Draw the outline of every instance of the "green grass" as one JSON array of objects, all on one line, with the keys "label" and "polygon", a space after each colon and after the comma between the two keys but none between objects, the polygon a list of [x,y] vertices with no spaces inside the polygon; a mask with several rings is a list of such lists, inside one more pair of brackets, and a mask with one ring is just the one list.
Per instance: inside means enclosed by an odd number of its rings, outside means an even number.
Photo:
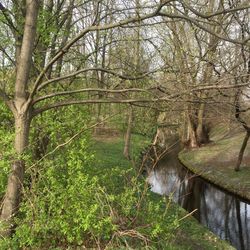
[{"label": "green grass", "polygon": [[[97,176],[100,176],[108,191],[117,194],[122,193],[130,181],[130,179],[137,175],[137,173],[130,161],[125,159],[122,153],[123,151],[124,140],[121,138],[105,138],[101,140],[93,140],[92,146],[94,150],[97,161],[96,166],[93,170]],[[180,226],[176,229],[173,230],[171,238],[163,244],[159,240],[159,246],[157,240],[151,244],[150,244],[148,249],[168,249],[179,250],[186,249],[195,250],[226,249],[224,250],[234,249],[225,242],[221,240],[201,225],[192,217],[189,217],[181,221]],[[140,151],[150,143],[150,139],[137,135],[133,135],[132,140],[132,154],[135,159],[139,155]],[[167,210],[168,218],[176,217],[181,218],[188,213],[176,204],[171,204]],[[159,204],[165,205],[162,202],[163,198],[159,195],[152,193],[148,188],[147,195],[143,198],[146,199],[145,204],[155,204],[156,207]],[[154,221],[154,215],[144,214],[144,221]],[[159,212],[160,213],[164,214],[166,207],[161,206]],[[145,182],[144,177],[140,177],[140,182],[143,186]],[[112,179],[110,176],[110,171],[115,171],[115,174],[112,174]],[[169,221],[164,221],[166,228]],[[147,216],[151,216],[153,218],[147,218]],[[164,235],[164,230],[161,234]]]}]

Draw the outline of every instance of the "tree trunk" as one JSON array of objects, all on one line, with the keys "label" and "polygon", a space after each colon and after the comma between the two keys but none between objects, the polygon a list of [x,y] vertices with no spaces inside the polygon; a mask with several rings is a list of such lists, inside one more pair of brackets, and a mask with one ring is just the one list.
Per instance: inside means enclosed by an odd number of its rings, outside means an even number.
[{"label": "tree trunk", "polygon": [[190,114],[188,114],[188,139],[187,144],[188,144],[187,146],[191,148],[194,148],[199,147],[199,143],[198,143],[196,135],[196,131],[194,123],[192,120],[192,117],[191,119]]},{"label": "tree trunk", "polygon": [[24,174],[25,169],[24,162],[21,158],[24,152],[28,145],[29,132],[30,124],[30,118],[26,115],[17,115],[15,118],[15,142],[16,160],[14,160],[11,167],[11,171],[8,178],[8,182],[5,197],[3,203],[1,214],[1,223],[0,236],[5,237],[10,236],[14,228],[13,219],[18,210],[20,202],[22,186],[23,186]]},{"label": "tree trunk", "polygon": [[241,147],[238,158],[237,163],[235,167],[235,171],[239,171],[240,170],[240,166],[243,158],[244,152],[248,142],[250,135],[250,131],[247,131]]},{"label": "tree trunk", "polygon": [[133,124],[133,108],[131,107],[130,106],[128,120],[128,124],[125,138],[125,142],[123,154],[127,159],[130,159],[130,152],[131,136]]},{"label": "tree trunk", "polygon": [[5,197],[3,203],[1,214],[1,222],[0,235],[3,237],[10,236],[14,226],[13,219],[18,210],[21,194],[21,190],[23,185],[24,171],[25,170],[24,163],[22,159],[24,152],[28,145],[29,133],[31,118],[31,105],[29,108],[28,99],[28,80],[29,82],[31,64],[36,33],[36,27],[40,0],[26,0],[26,8],[25,21],[22,44],[17,67],[15,87],[15,95],[12,103],[13,107],[13,112],[15,119],[15,154],[16,159],[11,166],[11,171],[9,175]]},{"label": "tree trunk", "polygon": [[179,130],[179,136],[181,140],[181,143],[184,144],[185,144],[185,143],[188,139],[188,128],[187,115],[188,115],[186,111],[184,111],[183,116],[182,114],[183,120],[182,124]]},{"label": "tree trunk", "polygon": [[204,119],[205,107],[205,103],[201,103],[198,111],[197,124],[196,135],[198,144],[200,145],[201,144],[208,143],[209,139],[208,132],[205,128]]},{"label": "tree trunk", "polygon": [[[74,3],[74,0],[71,0],[68,7],[68,15],[65,26],[64,31],[64,35],[61,42],[60,47],[63,48],[66,44],[68,40],[70,34],[70,30],[72,21],[72,15]],[[58,59],[56,67],[56,76],[59,77],[61,76],[61,74],[63,63],[63,56]]]}]

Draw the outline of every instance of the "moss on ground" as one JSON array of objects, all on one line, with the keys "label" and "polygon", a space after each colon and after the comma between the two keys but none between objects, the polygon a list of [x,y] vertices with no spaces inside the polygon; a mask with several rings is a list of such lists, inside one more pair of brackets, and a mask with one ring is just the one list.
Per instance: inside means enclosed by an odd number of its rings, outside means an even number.
[{"label": "moss on ground", "polygon": [[[221,240],[207,229],[200,224],[199,224],[197,220],[190,216],[189,216],[181,221],[180,226],[173,234],[174,236],[171,240],[171,242],[166,242],[165,246],[160,245],[156,249],[179,250],[209,250],[213,249],[226,250],[234,249],[225,241]],[[131,168],[131,163],[122,156],[124,142],[122,138],[113,137],[113,138],[108,137],[108,138],[103,137],[94,139],[92,146],[96,152],[96,156],[99,160],[95,169],[97,175],[107,176],[105,185],[110,187],[113,190],[123,189],[123,184],[120,178],[109,180],[108,175],[109,170],[118,167],[123,171]],[[132,135],[132,155],[136,158],[142,149],[150,143],[150,140],[144,137],[136,135]],[[182,218],[187,215],[187,212],[176,204],[172,204],[168,209],[167,212],[171,216],[178,216],[178,218]],[[155,194],[148,190],[148,194],[144,198],[155,202],[155,204],[159,204],[162,199],[161,195]],[[153,246],[147,249],[155,249]],[[162,213],[166,212],[163,208]],[[145,181],[142,177],[142,182]]]},{"label": "moss on ground", "polygon": [[[200,175],[204,178],[228,191],[238,195],[246,199],[250,200],[250,142],[245,151],[244,157],[242,162],[241,167],[239,172],[235,172],[234,169],[242,142],[245,135],[244,132],[240,132],[227,135],[220,129],[217,128],[212,134],[212,138],[213,142],[205,146],[196,149],[188,150],[184,150],[179,153],[179,158],[182,163],[189,169],[193,172]],[[220,133],[223,133],[224,136],[222,137]]]}]

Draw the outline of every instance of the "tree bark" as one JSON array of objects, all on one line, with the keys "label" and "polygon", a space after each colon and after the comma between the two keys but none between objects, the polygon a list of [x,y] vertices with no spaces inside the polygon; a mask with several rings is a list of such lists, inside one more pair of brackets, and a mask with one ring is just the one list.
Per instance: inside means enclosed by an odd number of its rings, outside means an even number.
[{"label": "tree bark", "polygon": [[126,133],[125,138],[125,142],[123,154],[127,159],[131,159],[130,154],[131,135],[132,131],[133,123],[133,109],[131,106],[129,110],[128,120],[128,124]]},{"label": "tree bark", "polygon": [[187,117],[188,121],[188,137],[187,146],[191,148],[194,148],[199,147],[199,142],[198,144],[197,137],[195,123],[193,120],[194,118],[192,116],[191,112],[192,112],[191,108],[189,108]]},{"label": "tree bark", "polygon": [[26,12],[25,21],[22,44],[19,59],[18,58],[17,72],[15,86],[15,96],[12,102],[13,108],[13,113],[15,120],[15,142],[14,146],[16,155],[15,154],[16,159],[11,166],[11,171],[9,175],[7,187],[1,213],[1,221],[0,236],[5,237],[10,236],[14,227],[13,219],[18,210],[23,182],[25,167],[22,158],[25,151],[28,145],[30,123],[32,118],[31,113],[32,108],[27,101],[29,96],[28,91],[28,80],[29,82],[31,63],[33,50],[36,33],[36,28],[39,6],[39,0],[26,0]]},{"label": "tree bark", "polygon": [[[71,25],[72,21],[72,16],[74,5],[74,0],[71,0],[68,7],[68,14],[65,26],[64,37],[63,35],[62,41],[60,47],[63,48],[66,44],[67,43],[69,38]],[[63,56],[58,59],[56,67],[56,76],[59,77],[61,76],[61,74],[63,63]]]},{"label": "tree bark", "polygon": [[204,121],[205,111],[205,103],[201,103],[198,111],[197,122],[197,126],[196,133],[197,141],[199,145],[204,144],[209,142],[209,136],[208,132],[205,128],[206,124],[207,125]]},{"label": "tree bark", "polygon": [[27,99],[27,86],[30,74],[31,63],[34,44],[36,33],[36,25],[38,13],[39,5],[39,0],[27,0],[26,2],[27,8],[27,12],[26,12],[24,32],[21,49],[19,60],[18,59],[19,63],[17,69],[17,73],[15,87],[15,98],[16,108],[22,108],[24,103]]},{"label": "tree bark", "polygon": [[15,150],[18,157],[14,160],[11,167],[11,171],[9,175],[5,197],[3,203],[1,214],[1,223],[0,236],[5,237],[10,236],[14,228],[13,218],[18,210],[20,202],[22,186],[24,177],[25,165],[23,160],[18,158],[22,158],[21,157],[28,145],[28,141],[30,124],[30,118],[25,115],[15,117]]},{"label": "tree bark", "polygon": [[240,166],[243,158],[244,152],[248,142],[250,135],[250,131],[247,131],[241,147],[238,157],[236,166],[235,167],[235,171],[239,171],[240,170]]}]

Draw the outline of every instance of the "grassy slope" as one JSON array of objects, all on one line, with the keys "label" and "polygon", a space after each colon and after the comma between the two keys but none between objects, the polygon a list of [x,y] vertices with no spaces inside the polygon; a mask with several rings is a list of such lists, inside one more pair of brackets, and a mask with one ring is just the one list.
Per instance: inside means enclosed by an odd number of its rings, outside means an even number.
[{"label": "grassy slope", "polygon": [[250,144],[247,146],[241,168],[240,172],[235,172],[234,169],[238,155],[244,136],[244,132],[236,133],[231,133],[227,136],[225,134],[225,130],[222,125],[215,128],[212,132],[211,138],[213,142],[207,145],[197,149],[187,150],[182,151],[179,155],[179,158],[184,165],[194,172],[201,175],[201,176],[215,184],[216,184],[229,191],[250,200]]},{"label": "grassy slope", "polygon": [[[213,234],[205,228],[198,223],[194,218],[190,217],[182,220],[180,228],[177,230],[175,238],[170,244],[166,245],[165,249],[170,249],[177,250],[175,249],[196,250],[207,250],[214,249],[227,250],[234,249],[225,242],[219,239]],[[107,174],[109,169],[119,166],[122,170],[126,170],[127,168],[131,167],[131,163],[124,158],[122,154],[123,144],[123,140],[119,138],[107,138],[103,138],[94,140],[93,145],[96,152],[96,156],[99,161],[98,165],[99,173],[95,174]],[[150,142],[142,137],[137,135],[133,135],[133,142],[132,153],[134,156],[138,155],[142,148],[146,146]],[[180,218],[186,215],[186,213],[183,209],[176,205],[172,205],[169,209],[168,213],[173,214],[179,214]],[[116,180],[112,179],[110,183],[106,183],[106,185],[110,185],[112,189],[117,188],[122,188],[118,176]],[[157,203],[162,198],[158,195],[150,192],[151,194],[145,198],[153,200]],[[160,249],[163,249],[161,245]]]}]

